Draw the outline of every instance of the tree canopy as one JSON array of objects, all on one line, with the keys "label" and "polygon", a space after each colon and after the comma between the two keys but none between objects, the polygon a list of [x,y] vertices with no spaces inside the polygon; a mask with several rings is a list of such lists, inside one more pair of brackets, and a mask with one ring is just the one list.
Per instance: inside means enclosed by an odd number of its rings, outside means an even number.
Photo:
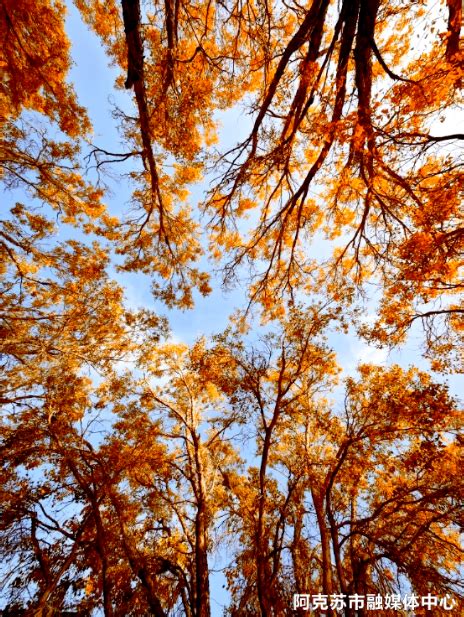
[{"label": "tree canopy", "polygon": [[[303,615],[309,611],[293,604],[294,593],[339,598],[343,608],[327,605],[325,616],[366,617],[370,609],[348,602],[351,597],[394,598],[408,593],[419,599],[416,606],[382,604],[376,615],[432,615],[419,598],[436,596],[433,615],[461,615],[464,598],[463,415],[443,375],[463,370],[463,130],[459,127],[464,75],[461,1],[339,0],[216,0],[74,0],[74,7],[101,45],[116,77],[112,120],[119,130],[120,144],[93,134],[89,112],[79,103],[80,82],[71,83],[72,47],[65,24],[72,0],[0,0],[1,77],[0,92],[0,178],[4,205],[0,219],[0,402],[1,500],[0,545],[1,615],[138,615],[208,617],[214,613],[215,563],[219,563],[228,597],[222,613],[231,617]],[[188,344],[169,331],[170,310],[193,311],[197,298],[210,294],[220,277],[224,286],[243,290],[242,301],[226,330]],[[333,333],[391,349],[406,344],[411,330],[421,339],[422,367],[360,363],[355,372],[338,361],[332,345]],[[149,280],[155,304],[134,309],[125,299],[125,273]],[[225,148],[220,119],[243,110],[242,139]],[[130,203],[122,214],[117,192],[123,185],[132,191]],[[192,198],[194,185],[204,188],[202,200]]]}]

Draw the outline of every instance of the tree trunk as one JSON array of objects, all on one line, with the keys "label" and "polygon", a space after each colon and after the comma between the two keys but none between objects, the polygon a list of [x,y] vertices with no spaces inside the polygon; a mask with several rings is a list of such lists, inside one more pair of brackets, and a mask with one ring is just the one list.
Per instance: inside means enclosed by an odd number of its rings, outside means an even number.
[{"label": "tree trunk", "polygon": [[209,617],[210,613],[210,603],[209,574],[207,548],[207,527],[205,507],[204,503],[198,504],[198,510],[196,518],[195,562],[196,568],[196,617]]},{"label": "tree trunk", "polygon": [[195,617],[209,617],[210,613],[209,567],[208,566],[208,529],[206,491],[203,464],[201,457],[201,440],[195,430],[191,432],[194,449],[194,454],[196,473],[196,491],[194,487],[197,498],[197,510],[195,520]]},{"label": "tree trunk", "polygon": [[[314,504],[319,529],[321,544],[322,574],[322,588],[323,594],[328,596],[333,593],[333,580],[330,541],[331,541],[330,532],[326,523],[323,501],[323,499],[315,495],[314,491],[311,488],[313,502]],[[334,613],[329,604],[329,607],[326,614],[329,617],[333,617]]]}]

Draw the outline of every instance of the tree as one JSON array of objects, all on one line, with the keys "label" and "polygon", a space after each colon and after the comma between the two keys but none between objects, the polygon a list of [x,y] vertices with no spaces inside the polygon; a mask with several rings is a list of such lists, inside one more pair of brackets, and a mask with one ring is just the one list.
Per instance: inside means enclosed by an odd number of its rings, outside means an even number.
[{"label": "tree", "polygon": [[233,406],[239,411],[243,423],[254,427],[257,466],[251,466],[244,478],[229,482],[232,529],[240,534],[241,549],[236,557],[236,568],[229,572],[229,577],[242,579],[244,588],[234,585],[232,614],[260,614],[264,616],[285,613],[290,604],[290,593],[285,582],[284,560],[287,519],[293,504],[293,491],[298,492],[298,480],[288,482],[287,493],[283,492],[278,480],[272,472],[272,463],[282,435],[282,426],[286,425],[300,401],[310,399],[319,391],[330,384],[337,370],[333,355],[324,344],[322,332],[333,317],[329,311],[323,312],[322,307],[314,307],[310,312],[293,311],[289,319],[283,322],[281,334],[269,334],[263,341],[262,349],[246,348],[241,341],[235,342],[237,334],[233,333],[219,343],[219,347],[211,352],[213,356],[224,349],[231,355],[230,362],[237,372],[234,382],[227,377],[223,387]]},{"label": "tree", "polygon": [[[463,289],[458,266],[462,257],[462,215],[459,197],[462,193],[461,150],[462,134],[435,135],[432,127],[441,116],[461,101],[462,53],[458,48],[462,14],[459,2],[448,1],[449,20],[446,27],[443,13],[426,22],[424,2],[413,6],[372,1],[332,3],[328,1],[313,2],[308,10],[296,5],[266,5],[266,21],[257,69],[262,74],[262,86],[253,100],[254,123],[248,137],[223,157],[223,173],[207,204],[215,217],[214,237],[232,257],[226,272],[232,273],[247,260],[253,264],[260,259],[265,266],[255,272],[249,298],[260,301],[267,310],[273,299],[287,293],[291,301],[300,288],[313,294],[328,277],[328,292],[338,301],[352,301],[354,290],[373,278],[384,289],[379,319],[370,336],[378,341],[401,340],[413,321],[422,320],[426,327],[429,352],[447,357],[462,329],[462,309],[452,298]],[[320,229],[333,239],[342,233],[342,241],[323,268],[307,249],[306,238],[313,238]],[[256,221],[245,238],[229,239],[244,211],[258,209]],[[423,23],[426,38],[418,53],[409,48],[416,23]],[[440,341],[433,323],[443,317],[447,323],[445,338]],[[420,308],[436,299],[444,303],[437,308]],[[449,29],[439,36],[433,33],[437,25]]]},{"label": "tree", "polygon": [[[316,359],[308,353],[303,332],[285,324],[281,348],[273,342],[259,354],[255,350],[237,360],[244,373],[230,399],[244,411],[244,421],[257,428],[255,438],[258,467],[250,467],[246,476],[229,481],[232,532],[240,534],[240,544],[228,574],[234,598],[228,615],[292,615],[291,596],[295,589],[302,593],[342,594],[340,596],[401,593],[401,585],[408,584],[419,598],[429,593],[457,598],[462,595],[461,573],[463,554],[458,537],[462,518],[462,481],[453,471],[462,465],[462,414],[444,386],[433,383],[428,375],[412,369],[406,372],[395,366],[390,369],[361,365],[359,382],[350,377],[346,383],[345,406],[342,414],[322,396],[324,384],[320,374],[336,375],[337,369],[329,355]],[[369,614],[346,605],[345,616]],[[309,347],[318,355],[325,352],[313,344]],[[262,421],[257,425],[253,414],[262,413]]]},{"label": "tree", "polygon": [[[183,588],[182,601],[184,614],[194,617],[207,617],[210,613],[209,565],[208,560],[215,550],[213,537],[220,517],[224,512],[226,499],[222,479],[239,459],[227,435],[227,430],[235,421],[235,417],[226,410],[221,396],[212,378],[214,374],[203,369],[205,351],[204,342],[200,340],[190,349],[184,345],[169,344],[151,354],[142,396],[146,409],[159,416],[164,435],[172,445],[170,450],[172,471],[169,482],[165,483],[163,499],[174,520],[180,546],[167,565],[172,573],[179,578],[179,583]],[[168,385],[155,387],[151,384],[155,376],[167,376]],[[143,486],[150,488],[151,479],[148,483],[141,481]]]},{"label": "tree", "polygon": [[[428,375],[415,370],[403,371],[398,367],[386,369],[364,365],[359,368],[359,380],[347,379],[344,414],[325,409],[302,413],[287,437],[294,445],[295,459],[281,456],[279,463],[292,475],[301,478],[312,507],[305,510],[314,512],[321,544],[330,543],[327,583],[336,593],[361,595],[395,593],[404,577],[418,596],[431,592],[440,594],[453,593],[460,587],[460,567],[462,556],[456,534],[460,518],[457,496],[463,491],[460,480],[449,473],[460,460],[463,454],[457,436],[462,429],[459,411],[444,387],[433,383]],[[309,540],[310,518],[306,528]],[[320,435],[315,446],[314,434]],[[346,615],[356,614],[348,609]],[[300,469],[304,460],[304,473]]]},{"label": "tree", "polygon": [[[95,444],[95,432],[91,429],[99,416],[91,418],[87,410],[86,423],[78,423],[62,414],[48,422],[42,422],[36,409],[34,431],[22,413],[20,425],[3,432],[4,446],[5,504],[2,550],[6,573],[6,589],[11,588],[8,609],[13,613],[47,615],[56,610],[76,609],[90,612],[102,604],[106,616],[148,609],[155,615],[164,615],[160,600],[166,592],[167,582],[157,580],[163,571],[159,548],[149,555],[143,549],[149,538],[158,548],[160,532],[148,526],[139,530],[140,507],[127,489],[127,479],[150,465],[157,468],[158,478],[162,476],[166,458],[163,445],[157,442],[157,431],[145,430],[145,441],[128,439],[124,448],[108,439],[101,445]],[[164,517],[162,506],[156,509],[152,501],[152,516]],[[132,456],[137,458],[138,464],[134,465]],[[150,450],[143,451],[148,441]]]},{"label": "tree", "polygon": [[[131,581],[141,579],[138,584],[147,587],[140,561],[130,550],[134,538],[126,540],[124,525],[135,524],[135,509],[121,489],[131,458],[127,449],[124,457],[117,457],[118,446],[101,445],[102,427],[109,422],[108,409],[117,404],[122,405],[125,389],[118,384],[118,364],[156,344],[166,326],[165,321],[146,311],[128,311],[122,305],[122,290],[106,275],[107,254],[97,245],[86,246],[74,240],[49,248],[51,227],[43,216],[27,212],[20,204],[13,209],[16,220],[5,220],[1,230],[5,260],[2,282],[2,372],[0,401],[2,405],[1,443],[2,459],[2,504],[3,512],[1,548],[5,589],[10,590],[7,610],[12,614],[50,615],[52,610],[78,606],[89,612],[102,601],[106,615],[114,614],[113,605],[133,610]],[[145,434],[150,441],[150,456],[158,463],[162,449],[152,442],[157,433]],[[159,600],[147,589],[141,605],[158,606]],[[135,443],[131,456],[141,446]],[[78,599],[85,589],[86,597]]]},{"label": "tree", "polygon": [[[322,278],[337,301],[352,301],[354,289],[373,277],[384,290],[377,326],[369,335],[382,343],[402,340],[414,321],[425,324],[429,352],[444,358],[451,356],[462,327],[462,310],[453,297],[462,290],[459,265],[462,254],[460,133],[434,135],[436,122],[460,102],[462,59],[458,40],[463,11],[458,0],[451,0],[429,19],[422,2],[414,6],[367,0],[351,3],[313,2],[309,9],[266,4],[262,6],[168,4],[141,12],[139,1],[101,3],[76,1],[84,18],[101,37],[112,60],[122,69],[116,85],[134,90],[135,114],[120,112],[128,150],[116,154],[102,148],[92,149],[98,169],[118,160],[139,161],[132,173],[138,186],[133,195],[135,211],[123,224],[107,215],[97,230],[119,244],[127,269],[159,274],[153,291],[170,305],[192,306],[192,286],[208,294],[208,275],[192,265],[200,257],[199,229],[185,205],[187,186],[201,176],[208,146],[215,140],[214,110],[228,108],[249,93],[255,119],[249,137],[220,160],[224,167],[205,207],[213,214],[211,235],[215,254],[232,254],[225,272],[229,278],[242,264],[262,259],[266,265],[250,288],[250,299],[269,309],[273,297],[288,292],[291,300],[298,287],[311,292]],[[63,5],[44,2],[32,7],[3,2],[2,8],[7,74],[4,98],[5,118],[15,118],[22,109],[42,111],[72,137],[85,136],[89,124],[65,80],[69,45],[63,31]],[[304,240],[325,229],[330,238],[342,234],[343,239],[321,273],[315,260],[308,257]],[[411,49],[405,61],[400,61],[409,46],[413,25],[424,22],[425,40],[418,53]],[[251,209],[261,210],[256,223],[242,239],[236,224]],[[42,42],[36,23],[54,23],[54,38]],[[75,173],[66,178],[75,184],[72,193],[85,191]],[[21,165],[37,170],[37,161],[24,156]],[[23,32],[33,18],[32,33],[25,44]],[[61,49],[59,61],[52,62],[51,46]],[[71,216],[86,208],[84,197]],[[340,296],[340,276],[345,280],[346,293]],[[98,202],[98,195],[90,190],[89,198]]]},{"label": "tree", "polygon": [[[0,219],[0,398],[2,615],[96,614],[207,617],[211,614],[211,580],[215,557],[230,556],[225,571],[230,601],[224,613],[238,617],[291,615],[293,593],[353,595],[414,593],[448,596],[455,609],[437,606],[434,615],[461,614],[463,557],[462,411],[444,383],[413,367],[359,365],[357,377],[345,376],[342,403],[337,360],[327,338],[335,331],[345,337],[351,324],[372,344],[399,345],[417,321],[425,327],[425,350],[435,371],[448,372],[460,366],[462,263],[462,133],[439,131],[439,120],[449,123],[462,98],[461,1],[451,0],[428,9],[427,3],[374,0],[313,0],[307,3],[198,1],[74,0],[84,21],[94,30],[118,72],[115,88],[128,91],[132,104],[116,110],[123,146],[91,142],[91,124],[68,77],[71,44],[65,30],[66,4],[58,0],[0,0],[1,65],[0,106],[0,179],[12,206]],[[186,345],[170,337],[167,319],[146,308],[129,308],[117,271],[150,275],[154,297],[168,308],[193,308],[194,294],[212,291],[203,252],[219,262],[226,284],[243,283],[246,302],[224,333]],[[250,134],[227,152],[217,152],[219,113],[241,104],[251,113]],[[112,198],[104,183],[123,161],[133,186],[131,210],[119,219],[103,202]],[[381,292],[374,322],[362,320],[363,297],[374,283]],[[189,187],[202,178],[209,188],[203,204],[189,204]],[[419,50],[410,45],[417,23],[424,32]],[[346,603],[345,617],[368,615]]]}]

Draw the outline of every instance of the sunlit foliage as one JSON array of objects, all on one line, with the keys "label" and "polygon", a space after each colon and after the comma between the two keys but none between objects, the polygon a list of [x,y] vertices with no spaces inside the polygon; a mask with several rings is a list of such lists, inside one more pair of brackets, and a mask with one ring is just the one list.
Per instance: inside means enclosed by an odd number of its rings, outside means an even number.
[{"label": "sunlit foliage", "polygon": [[[74,4],[116,69],[115,97],[122,105],[112,113],[121,135],[122,149],[95,142],[90,121],[68,76],[72,62],[65,24],[67,5],[59,0],[0,0],[0,175],[3,209],[0,221],[0,297],[1,609],[3,615],[138,615],[208,617],[212,610],[214,561],[223,562],[228,601],[223,614],[238,617],[294,615],[293,593],[394,595],[405,590],[451,598],[452,612],[438,605],[433,615],[462,614],[464,557],[463,419],[458,403],[440,377],[411,367],[360,365],[356,376],[345,376],[329,343],[331,331],[345,337],[350,327],[373,345],[400,346],[415,325],[422,325],[423,350],[436,374],[462,368],[463,134],[452,127],[463,96],[462,1],[310,0],[306,2],[175,0],[75,0]],[[219,268],[227,284],[244,288],[244,304],[224,332],[186,345],[170,335],[167,320],[147,308],[129,309],[115,271],[149,276],[154,297],[168,308],[192,309],[197,294],[209,295],[213,268]],[[220,115],[241,106],[249,112],[248,136],[226,152],[220,150]],[[130,208],[116,215],[110,186],[121,167],[132,188]],[[189,191],[200,180],[207,186],[202,204],[192,202]],[[385,615],[410,613],[387,609]],[[358,615],[347,606],[346,617]]]}]

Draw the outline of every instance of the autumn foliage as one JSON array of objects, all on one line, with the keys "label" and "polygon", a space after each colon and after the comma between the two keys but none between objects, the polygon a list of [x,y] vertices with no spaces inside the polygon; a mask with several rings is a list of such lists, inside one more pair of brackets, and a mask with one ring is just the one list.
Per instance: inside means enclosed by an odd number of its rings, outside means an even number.
[{"label": "autumn foliage", "polygon": [[[311,0],[305,2],[178,0],[74,0],[74,5],[116,69],[114,114],[122,142],[119,148],[92,134],[91,122],[68,75],[73,61],[65,21],[71,3],[55,0],[0,0],[0,176],[3,208],[0,220],[0,453],[0,614],[12,616],[90,615],[210,617],[221,598],[224,616],[241,617],[315,614],[292,606],[293,594],[387,595],[407,592],[448,598],[453,608],[435,606],[433,616],[464,614],[463,415],[443,375],[463,370],[463,134],[455,125],[464,83],[461,1]],[[166,309],[194,310],[195,300],[210,293],[218,270],[225,286],[244,289],[243,302],[224,331],[186,344],[171,335]],[[392,349],[406,343],[411,332],[421,341],[422,367],[362,363],[354,371],[340,364],[332,347],[332,337],[358,336],[372,345]],[[149,280],[156,307],[131,308],[125,298],[124,281],[127,273]],[[220,120],[240,108],[247,110],[240,141],[224,149]],[[123,184],[133,191],[125,213],[116,208],[115,190]],[[344,617],[366,617],[370,611],[346,606]],[[205,194],[198,204],[189,193],[201,181]],[[379,615],[411,615],[406,608],[386,608]],[[419,606],[413,615],[428,617],[432,612]]]}]

